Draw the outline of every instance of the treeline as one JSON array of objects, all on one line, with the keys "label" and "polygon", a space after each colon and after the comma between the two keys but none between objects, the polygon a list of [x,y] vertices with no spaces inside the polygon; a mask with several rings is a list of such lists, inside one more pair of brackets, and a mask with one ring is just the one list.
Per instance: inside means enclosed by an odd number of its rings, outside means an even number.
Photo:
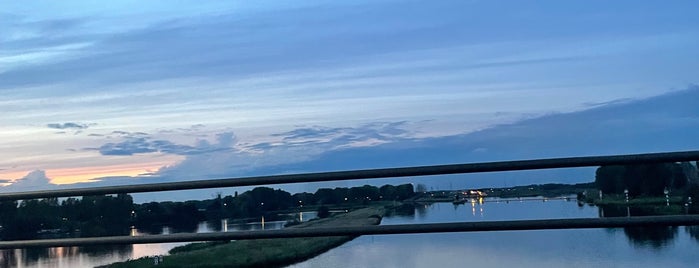
[{"label": "treeline", "polygon": [[664,195],[664,190],[673,191],[681,191],[694,193],[697,189],[697,177],[699,176],[696,166],[688,162],[680,163],[667,163],[647,164],[625,165],[601,166],[596,171],[595,186],[604,193],[613,194],[623,194],[625,190],[628,190],[628,194],[633,197],[640,196],[659,196]]},{"label": "treeline", "polygon": [[594,183],[561,184],[557,183],[550,183],[546,184],[535,184],[523,186],[518,186],[502,188],[484,189],[479,189],[485,192],[491,197],[509,198],[516,197],[533,197],[537,196],[554,197],[575,194],[581,192],[591,190],[595,188]]},{"label": "treeline", "polygon": [[87,196],[80,199],[76,198],[69,198],[59,202],[58,198],[51,198],[36,200],[25,200],[21,202],[11,201],[0,202],[0,222],[3,240],[35,238],[42,235],[47,236],[62,234],[74,234],[78,232],[84,236],[95,236],[109,234],[115,235],[128,233],[128,227],[131,221],[130,216],[134,205],[132,197],[126,194],[121,194],[114,196]]},{"label": "treeline", "polygon": [[291,194],[287,192],[266,187],[259,187],[238,195],[219,197],[198,206],[205,209],[205,219],[260,217],[271,211],[279,211],[302,208],[304,206],[337,205],[347,205],[366,204],[371,201],[390,200],[403,200],[412,197],[415,193],[411,184],[404,184],[399,186],[387,185],[379,187],[367,185],[349,188],[322,188],[313,193],[301,193]]},{"label": "treeline", "polygon": [[83,236],[126,235],[132,225],[142,230],[155,232],[165,226],[183,230],[194,230],[198,222],[206,220],[235,219],[242,219],[274,214],[279,211],[284,211],[332,205],[349,205],[366,204],[371,201],[386,200],[402,200],[412,197],[414,193],[412,184],[397,185],[386,185],[379,187],[367,185],[349,188],[319,189],[314,193],[303,193],[291,194],[282,190],[265,187],[258,187],[244,193],[225,196],[219,194],[215,199],[180,202],[153,202],[135,205],[131,196],[126,194],[107,196],[88,196],[80,198],[70,198],[60,201],[55,198],[32,200],[0,202],[0,234],[3,240],[22,239],[51,236]]}]

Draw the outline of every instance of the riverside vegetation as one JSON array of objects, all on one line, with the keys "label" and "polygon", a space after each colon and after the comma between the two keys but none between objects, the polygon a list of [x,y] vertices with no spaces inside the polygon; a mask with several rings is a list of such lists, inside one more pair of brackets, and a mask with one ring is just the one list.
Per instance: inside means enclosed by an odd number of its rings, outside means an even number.
[{"label": "riverside vegetation", "polygon": [[[332,237],[290,238],[248,240],[225,242],[196,243],[172,249],[169,256],[163,256],[163,261],[157,267],[279,267],[307,260],[355,238],[354,236],[336,236]],[[334,227],[372,225],[379,224],[384,214],[384,209],[378,205],[366,208],[360,209],[326,218],[303,223],[287,228]],[[112,264],[104,267],[115,268],[130,268],[153,267],[152,258],[146,257],[141,259]]]},{"label": "riverside vegetation", "polygon": [[56,198],[33,200],[0,202],[0,235],[3,240],[67,237],[84,237],[122,235],[128,235],[132,226],[148,233],[159,233],[165,225],[178,232],[194,232],[201,221],[218,221],[225,219],[243,220],[264,216],[269,220],[278,219],[280,213],[289,212],[315,210],[331,207],[362,207],[374,201],[400,201],[414,196],[413,185],[407,184],[394,186],[388,185],[377,187],[368,185],[349,188],[319,189],[314,193],[301,193],[291,194],[282,190],[265,187],[258,187],[240,194],[236,192],[232,195],[223,196],[219,194],[214,199],[182,202],[153,202],[141,204],[134,204],[132,197],[126,194],[99,196],[87,196],[80,198],[70,198],[60,201]]}]

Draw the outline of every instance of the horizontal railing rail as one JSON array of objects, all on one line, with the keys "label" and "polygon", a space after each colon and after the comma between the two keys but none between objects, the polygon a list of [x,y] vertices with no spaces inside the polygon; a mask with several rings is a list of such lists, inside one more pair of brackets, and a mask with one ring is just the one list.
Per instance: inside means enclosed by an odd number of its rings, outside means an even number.
[{"label": "horizontal railing rail", "polygon": [[209,233],[186,233],[163,235],[123,236],[52,239],[9,241],[0,242],[0,249],[36,247],[77,246],[100,245],[164,243],[200,241],[243,240],[274,238],[316,237],[327,236],[351,236],[430,233],[467,232],[538,230],[561,229],[613,228],[618,227],[699,225],[699,215],[688,215],[684,216],[652,216],[632,217],[557,219],[501,221],[464,222],[452,223],[414,224],[365,226],[300,228],[290,228],[277,230],[259,231],[244,231]]},{"label": "horizontal railing rail", "polygon": [[365,179],[388,178],[475,173],[562,168],[587,167],[594,166],[635,164],[665,162],[699,161],[699,151],[678,152],[601,156],[575,157],[475,163],[425,166],[360,170],[312,173],[232,178],[175,182],[142,184],[53,190],[0,193],[0,201],[43,198],[97,195],[127,193],[135,193],[186,190],[229,187],[282,184]]},{"label": "horizontal railing rail", "polygon": [[[0,193],[0,201],[43,198],[169,191],[229,187],[350,180],[473,173],[507,171],[547,169],[671,162],[694,161],[699,160],[699,150],[678,152],[601,156],[574,157],[475,163],[425,166],[296,174],[219,179],[100,187],[5,193]],[[699,215],[680,215],[678,216],[658,216],[603,218],[557,219],[498,221],[422,224],[341,227],[295,228],[261,231],[244,231],[211,233],[126,236],[0,241],[0,249],[32,247],[81,246],[96,245],[209,241],[328,236],[345,236],[455,232],[504,231],[558,229],[604,228],[643,226],[662,226],[699,225]]]}]

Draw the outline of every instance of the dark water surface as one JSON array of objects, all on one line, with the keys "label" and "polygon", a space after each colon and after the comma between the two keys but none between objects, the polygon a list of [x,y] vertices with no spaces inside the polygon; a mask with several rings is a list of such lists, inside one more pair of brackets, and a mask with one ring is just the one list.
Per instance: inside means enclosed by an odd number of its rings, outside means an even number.
[{"label": "dark water surface", "polygon": [[[634,228],[497,232],[363,236],[310,260],[291,267],[467,267],[471,266],[488,267],[699,267],[699,227],[668,227],[664,228]],[[644,210],[620,208],[601,208],[589,206],[579,206],[575,201],[557,200],[512,200],[508,202],[489,199],[482,203],[468,203],[456,206],[450,203],[438,203],[400,209],[384,217],[382,224],[431,223],[494,220],[599,217],[602,213],[607,216],[642,215]],[[172,243],[93,248],[59,248],[3,251],[0,257],[0,267],[39,267],[43,268],[88,267],[152,255],[166,254],[168,250],[184,243]],[[249,230],[263,229],[261,222],[246,224],[200,223],[197,232]],[[264,229],[278,229],[283,227],[283,222],[266,222]],[[316,215],[304,215],[306,220]],[[166,228],[164,233],[175,232]],[[135,229],[133,235],[140,235]]]},{"label": "dark water surface", "polygon": [[[465,233],[363,236],[306,262],[292,266],[296,268],[305,267],[587,267],[699,267],[699,230],[695,227],[667,227],[669,228],[558,230]],[[472,203],[456,206],[449,203],[439,203],[405,210],[384,218],[383,224],[430,223],[493,220],[596,217],[600,215],[600,208],[587,206],[579,207],[575,201],[555,200],[539,201],[523,201]]]}]

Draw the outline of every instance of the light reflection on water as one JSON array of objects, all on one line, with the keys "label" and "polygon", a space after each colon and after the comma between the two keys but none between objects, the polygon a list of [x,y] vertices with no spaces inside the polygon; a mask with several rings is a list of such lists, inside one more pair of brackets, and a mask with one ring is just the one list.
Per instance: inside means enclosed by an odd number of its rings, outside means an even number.
[{"label": "light reflection on water", "polygon": [[[0,267],[37,268],[73,268],[92,267],[148,256],[167,254],[170,249],[187,243],[164,243],[160,244],[146,244],[96,247],[65,247],[34,249],[0,250]],[[284,227],[285,221],[260,221],[244,223],[237,222],[233,223],[227,220],[212,222],[200,222],[194,230],[199,233],[223,231],[229,232],[266,229],[267,230],[280,229]],[[307,221],[316,217],[317,212],[304,212],[302,213],[295,213],[295,217],[303,219]],[[164,227],[151,233],[156,234],[167,234],[181,231],[168,227]],[[149,234],[132,227],[128,235],[135,236]]]},{"label": "light reflection on water", "polygon": [[[699,227],[669,227],[658,229],[604,229],[497,232],[363,236],[310,260],[291,267],[455,267],[476,265],[487,267],[694,267],[699,261]],[[426,223],[525,219],[598,217],[602,212],[598,207],[578,206],[575,201],[531,199],[502,200],[490,198],[482,202],[468,202],[462,205],[440,203],[399,209],[384,217],[382,224]],[[170,243],[96,248],[62,248],[4,251],[0,257],[0,267],[90,267],[145,256],[165,254],[168,250],[184,243]],[[262,220],[251,223],[232,223],[228,221],[203,222],[195,229],[199,232],[254,230],[262,229]],[[265,221],[265,229],[283,228],[283,222]],[[608,208],[604,213],[628,213],[625,207],[621,212]],[[142,235],[135,228],[131,234]],[[303,215],[305,220],[315,215]],[[161,233],[173,231],[166,229]]]},{"label": "light reflection on water", "polygon": [[[695,227],[670,227],[665,229],[593,229],[458,233],[363,236],[306,262],[290,266],[295,268],[318,267],[460,267],[469,266],[494,267],[696,267],[699,262],[699,230]],[[453,205],[449,203],[440,203],[412,208],[384,217],[382,224],[426,223],[526,219],[599,217],[598,207],[578,206],[575,201],[555,200],[510,201],[496,202],[492,199],[482,204]]]}]

